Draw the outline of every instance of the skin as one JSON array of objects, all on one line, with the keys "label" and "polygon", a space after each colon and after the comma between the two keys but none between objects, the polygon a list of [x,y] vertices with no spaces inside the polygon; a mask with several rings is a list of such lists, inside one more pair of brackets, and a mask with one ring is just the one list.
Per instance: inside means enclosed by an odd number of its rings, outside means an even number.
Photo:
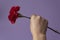
[{"label": "skin", "polygon": [[48,21],[40,16],[34,15],[32,15],[30,21],[30,26],[31,32],[33,39],[34,40],[46,40],[46,34],[48,23]]}]

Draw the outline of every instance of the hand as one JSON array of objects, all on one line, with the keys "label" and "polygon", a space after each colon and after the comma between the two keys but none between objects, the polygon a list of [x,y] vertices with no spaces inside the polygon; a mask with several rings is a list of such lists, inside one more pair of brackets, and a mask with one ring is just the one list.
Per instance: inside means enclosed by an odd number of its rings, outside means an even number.
[{"label": "hand", "polygon": [[37,35],[42,34],[46,34],[48,23],[48,21],[40,16],[34,15],[32,15],[31,18],[30,23],[30,27],[32,35]]}]

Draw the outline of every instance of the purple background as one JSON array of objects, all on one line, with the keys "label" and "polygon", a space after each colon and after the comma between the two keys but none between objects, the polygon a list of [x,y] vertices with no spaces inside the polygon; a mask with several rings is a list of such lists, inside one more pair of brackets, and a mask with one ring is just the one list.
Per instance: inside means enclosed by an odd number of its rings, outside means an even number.
[{"label": "purple background", "polygon": [[[9,20],[8,21],[8,17],[9,11],[12,6],[16,6],[17,5],[21,6],[21,10],[19,12],[23,14],[23,15],[30,16],[33,14],[36,14],[41,16],[47,19],[48,19],[49,23],[49,25],[48,26],[59,31],[60,33],[60,0],[0,0],[0,40],[32,40],[32,36],[30,30],[30,20],[25,18],[23,18],[19,19],[21,18],[17,19],[17,20],[15,24],[11,24]],[[47,32],[47,40],[60,40],[60,35],[48,29]]]}]

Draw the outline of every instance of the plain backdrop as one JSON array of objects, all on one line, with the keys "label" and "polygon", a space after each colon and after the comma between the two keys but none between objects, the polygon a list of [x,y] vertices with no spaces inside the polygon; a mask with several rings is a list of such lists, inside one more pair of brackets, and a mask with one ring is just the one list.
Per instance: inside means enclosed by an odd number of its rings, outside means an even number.
[{"label": "plain backdrop", "polygon": [[[9,11],[12,6],[17,6],[17,5],[21,7],[21,10],[18,12],[26,16],[30,16],[29,17],[33,14],[36,14],[41,16],[47,19],[49,23],[48,26],[54,29],[59,31],[60,33],[60,0],[0,0],[0,40],[32,40],[32,36],[30,30],[30,20],[25,18],[19,18],[17,19],[15,24],[11,24],[9,20],[8,19]],[[54,32],[49,29],[47,29],[47,35],[46,33],[47,40],[60,40],[60,35]]]}]

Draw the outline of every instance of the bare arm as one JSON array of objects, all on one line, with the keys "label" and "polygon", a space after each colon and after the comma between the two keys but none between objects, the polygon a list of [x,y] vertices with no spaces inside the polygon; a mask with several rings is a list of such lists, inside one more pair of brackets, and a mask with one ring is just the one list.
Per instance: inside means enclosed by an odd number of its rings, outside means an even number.
[{"label": "bare arm", "polygon": [[32,15],[31,18],[30,23],[30,27],[33,38],[33,40],[46,40],[46,32],[48,24],[48,21],[40,16],[34,15]]}]

